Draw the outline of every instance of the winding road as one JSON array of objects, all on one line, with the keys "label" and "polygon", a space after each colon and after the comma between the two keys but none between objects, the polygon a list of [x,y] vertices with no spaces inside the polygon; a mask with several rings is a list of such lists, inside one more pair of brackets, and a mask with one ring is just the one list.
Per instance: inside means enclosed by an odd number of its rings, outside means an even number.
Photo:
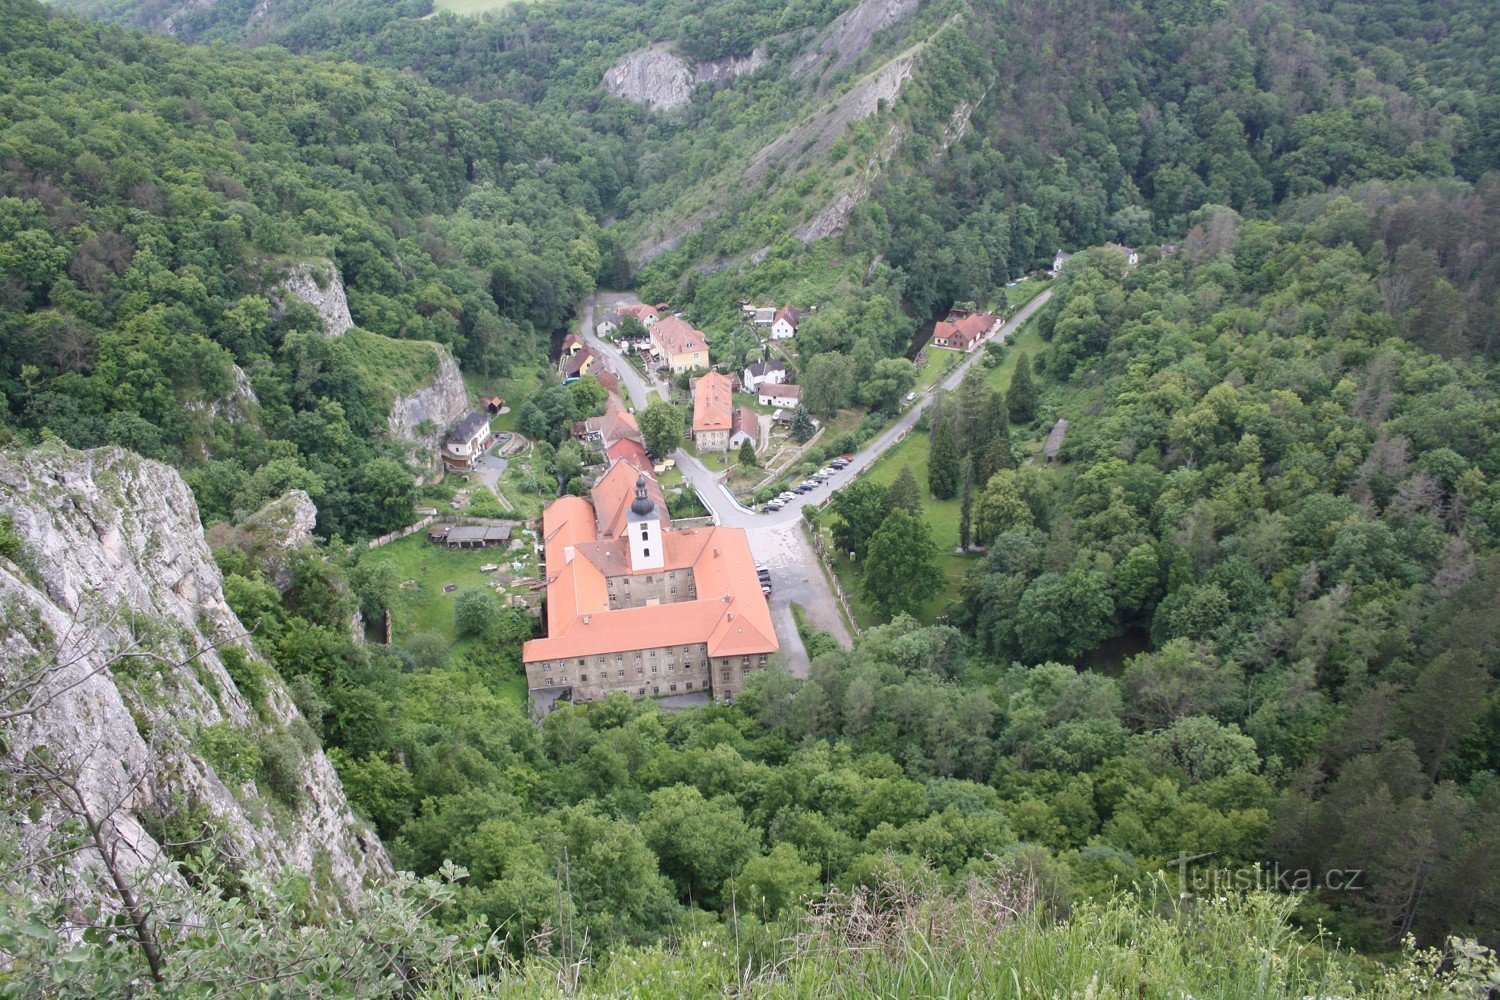
[{"label": "winding road", "polygon": [[[860,475],[909,432],[938,391],[955,390],[966,372],[983,356],[983,348],[978,348],[964,358],[944,379],[924,392],[891,426],[859,450],[850,465],[781,511],[760,514],[741,505],[717,475],[681,448],[673,456],[685,479],[692,483],[718,524],[744,528],[756,559],[771,569],[774,586],[770,606],[788,668],[795,676],[806,677],[810,660],[797,633],[790,605],[801,604],[810,620],[848,647],[852,639],[817,557],[799,523],[803,504],[822,504],[837,490]],[[583,338],[610,361],[637,411],[645,407],[653,394],[666,398],[662,386],[649,380],[614,347],[594,334],[595,305],[611,307],[637,300],[628,293],[603,292],[586,299],[580,311]],[[994,337],[1002,343],[1052,298],[1050,288],[1027,303]]]}]

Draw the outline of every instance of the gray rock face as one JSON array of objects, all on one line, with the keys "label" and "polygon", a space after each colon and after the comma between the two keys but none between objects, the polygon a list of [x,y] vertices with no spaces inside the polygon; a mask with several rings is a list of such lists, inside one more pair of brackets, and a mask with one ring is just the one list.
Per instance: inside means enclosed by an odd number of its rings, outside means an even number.
[{"label": "gray rock face", "polygon": [[726,81],[755,71],[767,61],[765,49],[757,48],[749,56],[692,63],[663,47],[658,46],[628,54],[606,72],[601,84],[606,91],[636,103],[648,104],[653,110],[665,110],[688,103],[694,90],[703,83]]},{"label": "gray rock face", "polygon": [[232,365],[232,373],[234,383],[229,392],[221,398],[209,400],[195,401],[184,404],[185,408],[197,412],[206,412],[210,419],[221,417],[232,424],[242,421],[248,417],[252,409],[260,405],[248,376],[238,365]]},{"label": "gray rock face", "polygon": [[292,295],[315,308],[322,319],[325,336],[333,337],[340,336],[354,326],[348,307],[341,275],[331,261],[306,262],[293,266],[275,284],[274,289],[283,295]]},{"label": "gray rock face", "polygon": [[792,68],[792,74],[799,76],[821,71],[835,71],[857,59],[870,44],[877,32],[894,26],[915,11],[920,4],[920,0],[863,0],[858,5],[836,18],[818,44],[797,59]]},{"label": "gray rock face", "polygon": [[208,533],[208,540],[214,548],[227,544],[241,548],[258,561],[269,581],[284,593],[292,584],[288,554],[312,541],[312,533],[316,525],[317,508],[305,490],[296,489],[270,502],[235,526],[215,525]]},{"label": "gray rock face", "polygon": [[[294,870],[314,875],[315,892],[350,899],[367,880],[389,873],[390,864],[378,839],[351,811],[336,773],[278,678],[253,652],[243,627],[224,599],[221,577],[206,544],[192,495],[174,469],[113,447],[82,452],[50,445],[24,454],[0,454],[0,510],[11,516],[22,551],[15,563],[0,556],[0,688],[14,695],[19,679],[38,672],[44,677],[32,711],[0,724],[5,742],[17,756],[43,746],[74,770],[91,809],[115,812],[126,869],[151,863],[164,851],[151,832],[187,809],[209,816],[217,854],[226,864],[245,870]],[[282,780],[267,779],[267,771],[235,774],[204,740],[206,729],[260,748],[263,757],[279,747]],[[48,837],[67,817],[55,809],[24,826],[31,850],[42,853]],[[292,496],[292,536],[304,530],[308,504]],[[80,854],[71,864],[88,864],[90,855]]]},{"label": "gray rock face", "polygon": [[388,417],[388,430],[391,437],[413,441],[429,449],[438,448],[446,434],[469,410],[468,394],[457,364],[447,347],[437,345],[438,366],[432,382],[410,395],[397,398]]}]

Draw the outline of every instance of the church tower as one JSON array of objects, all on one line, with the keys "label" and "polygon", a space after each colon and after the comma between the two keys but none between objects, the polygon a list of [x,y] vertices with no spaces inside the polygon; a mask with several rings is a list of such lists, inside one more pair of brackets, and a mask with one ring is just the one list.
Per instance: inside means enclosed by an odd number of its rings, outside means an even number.
[{"label": "church tower", "polygon": [[628,513],[626,532],[629,540],[632,574],[662,569],[665,564],[664,542],[660,517],[647,491],[646,479],[643,473],[637,477],[634,497]]}]

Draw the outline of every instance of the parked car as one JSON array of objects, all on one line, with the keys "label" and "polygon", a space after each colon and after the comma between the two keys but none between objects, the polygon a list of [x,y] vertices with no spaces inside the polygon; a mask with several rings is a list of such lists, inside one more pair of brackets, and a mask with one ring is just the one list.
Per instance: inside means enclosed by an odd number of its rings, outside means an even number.
[{"label": "parked car", "polygon": [[777,500],[773,500],[764,505],[763,512],[775,512],[784,508],[784,502]]},{"label": "parked car", "polygon": [[849,454],[840,455],[840,459],[846,463],[852,462],[853,456]]}]

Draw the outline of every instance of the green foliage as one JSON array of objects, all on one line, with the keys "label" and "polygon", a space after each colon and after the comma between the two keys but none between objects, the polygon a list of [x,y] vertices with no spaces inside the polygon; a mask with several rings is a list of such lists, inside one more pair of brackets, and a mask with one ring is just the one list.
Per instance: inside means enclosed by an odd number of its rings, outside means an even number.
[{"label": "green foliage", "polygon": [[259,748],[253,739],[228,722],[221,722],[200,728],[196,735],[195,745],[204,758],[227,785],[234,786],[251,779],[261,767],[262,760]]},{"label": "green foliage", "polygon": [[894,507],[870,540],[862,584],[866,597],[884,613],[892,615],[916,610],[927,600],[932,590],[941,584],[942,576],[934,561],[935,551],[925,521],[901,507]]},{"label": "green foliage", "polygon": [[747,437],[741,444],[738,455],[738,462],[740,465],[753,468],[758,465],[757,459],[752,441]]},{"label": "green foliage", "polygon": [[810,440],[816,431],[811,415],[805,405],[799,404],[793,411],[790,427],[790,434],[793,440],[800,444]]},{"label": "green foliage", "polygon": [[668,456],[681,446],[687,425],[686,419],[681,409],[665,400],[655,398],[636,416],[647,451],[659,457]]}]

